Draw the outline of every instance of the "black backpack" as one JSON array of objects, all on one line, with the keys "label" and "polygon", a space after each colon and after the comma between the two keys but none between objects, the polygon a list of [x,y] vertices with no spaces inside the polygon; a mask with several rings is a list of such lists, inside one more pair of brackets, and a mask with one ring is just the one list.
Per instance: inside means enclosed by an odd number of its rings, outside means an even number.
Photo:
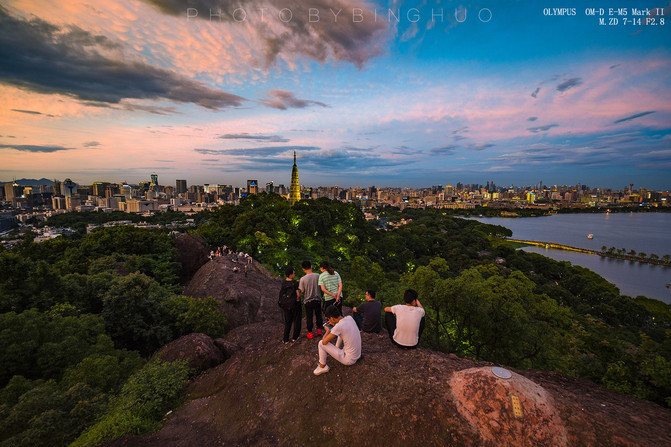
[{"label": "black backpack", "polygon": [[297,300],[296,290],[295,286],[294,281],[284,281],[279,293],[278,304],[282,309],[291,310],[295,307],[298,301]]}]

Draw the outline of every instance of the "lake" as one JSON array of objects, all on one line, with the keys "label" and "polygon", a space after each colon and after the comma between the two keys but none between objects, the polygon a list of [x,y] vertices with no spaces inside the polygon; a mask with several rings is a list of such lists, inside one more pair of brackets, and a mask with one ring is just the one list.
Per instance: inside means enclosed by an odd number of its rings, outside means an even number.
[{"label": "lake", "polygon": [[[511,229],[514,238],[556,243],[601,251],[602,246],[643,252],[649,255],[654,253],[661,257],[671,253],[671,213],[601,213],[599,214],[561,214],[539,217],[517,218],[477,218],[478,221],[489,224],[500,225]],[[671,289],[667,289],[666,285],[671,283],[671,268],[647,264],[626,261],[569,251],[548,249],[541,247],[523,247],[525,251],[543,254],[557,260],[568,261],[591,269],[619,287],[622,294],[632,296],[643,295],[671,303]],[[594,235],[593,239],[586,238],[589,233]]]}]

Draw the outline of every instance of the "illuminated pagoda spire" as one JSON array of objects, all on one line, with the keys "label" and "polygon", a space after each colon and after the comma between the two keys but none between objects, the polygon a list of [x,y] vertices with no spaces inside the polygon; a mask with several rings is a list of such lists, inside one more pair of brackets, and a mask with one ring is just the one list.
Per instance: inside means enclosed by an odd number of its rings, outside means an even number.
[{"label": "illuminated pagoda spire", "polygon": [[298,170],[296,163],[296,151],[294,151],[294,162],[292,170],[291,182],[290,191],[290,201],[291,205],[292,205],[300,200],[300,190]]}]

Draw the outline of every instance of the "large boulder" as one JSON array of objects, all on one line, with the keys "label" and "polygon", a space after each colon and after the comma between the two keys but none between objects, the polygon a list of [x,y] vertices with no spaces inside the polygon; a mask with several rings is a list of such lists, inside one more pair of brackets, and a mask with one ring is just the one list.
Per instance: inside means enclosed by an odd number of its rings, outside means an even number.
[{"label": "large boulder", "polygon": [[[249,264],[233,262],[231,255],[217,257],[203,265],[193,277],[184,290],[185,295],[198,298],[214,297],[221,305],[221,309],[226,313],[229,329],[242,325],[262,321],[283,321],[282,313],[277,304],[277,299],[282,280],[255,261]],[[248,269],[245,275],[245,265]],[[240,270],[235,273],[235,268]]]},{"label": "large boulder", "polygon": [[481,436],[485,440],[501,446],[530,445],[538,446],[545,445],[564,447],[568,445],[566,431],[550,394],[544,389],[532,381],[514,372],[498,367],[478,367],[454,372],[449,382],[452,399],[460,414]]},{"label": "large boulder", "polygon": [[[302,446],[324,445],[383,446],[656,446],[668,445],[671,428],[671,410],[608,390],[592,383],[552,372],[509,370],[509,379],[493,376],[492,364],[464,359],[424,349],[404,350],[394,347],[385,334],[361,333],[363,357],[354,366],[344,366],[329,357],[330,372],[314,377],[313,370],[317,365],[317,338],[309,340],[303,336],[299,341],[287,345],[281,344],[282,324],[266,322],[235,328],[224,338],[238,349],[225,363],[206,372],[187,388],[188,402],[171,417],[157,433],[141,436],[130,436],[111,442],[107,446],[143,446],[184,447],[198,445]],[[511,395],[519,398],[520,415],[515,415]]]},{"label": "large boulder", "polygon": [[187,360],[190,367],[200,371],[204,371],[223,363],[227,357],[225,353],[217,345],[214,340],[205,334],[201,333],[193,333],[182,337],[164,346],[156,355],[161,359],[168,362],[172,362],[178,360]]},{"label": "large boulder", "polygon": [[202,265],[208,261],[209,255],[209,250],[206,242],[201,237],[191,234],[180,234],[175,238],[174,243],[178,253],[178,261],[181,265],[180,275],[180,279],[183,284],[189,281]]}]

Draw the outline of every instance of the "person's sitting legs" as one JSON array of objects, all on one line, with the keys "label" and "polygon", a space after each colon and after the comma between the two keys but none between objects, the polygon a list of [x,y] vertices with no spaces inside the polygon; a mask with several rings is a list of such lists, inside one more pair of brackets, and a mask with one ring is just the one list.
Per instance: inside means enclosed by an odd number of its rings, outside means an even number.
[{"label": "person's sitting legs", "polygon": [[396,316],[391,312],[385,312],[385,325],[388,331],[388,334],[391,340],[395,345],[396,343],[393,338],[394,333],[396,329]]},{"label": "person's sitting legs", "polygon": [[[319,365],[314,371],[315,376],[328,372],[329,368],[326,363],[329,354],[330,355],[344,365],[352,365],[361,357],[361,341],[358,328],[351,317],[343,317],[337,307],[331,305],[326,310],[325,315],[332,328],[328,330],[322,340],[318,342]],[[329,342],[333,340],[335,344]]]}]

